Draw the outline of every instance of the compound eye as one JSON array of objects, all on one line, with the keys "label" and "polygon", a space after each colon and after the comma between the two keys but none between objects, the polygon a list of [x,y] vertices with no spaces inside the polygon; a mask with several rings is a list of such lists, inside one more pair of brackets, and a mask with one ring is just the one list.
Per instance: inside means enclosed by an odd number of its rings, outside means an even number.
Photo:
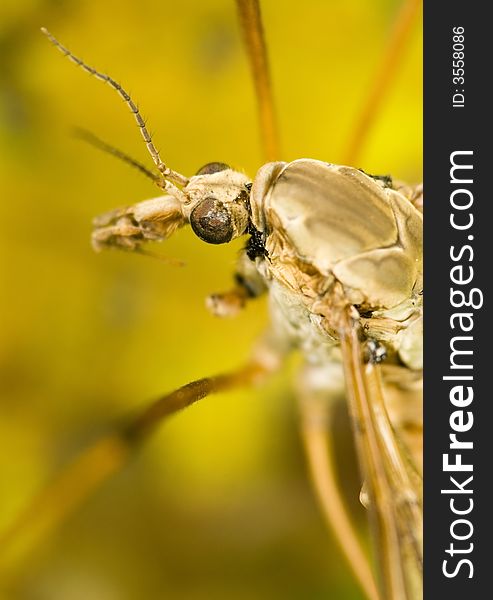
[{"label": "compound eye", "polygon": [[211,244],[222,244],[231,241],[233,234],[233,227],[231,217],[228,211],[222,202],[212,197],[208,197],[201,201],[193,210],[190,216],[190,224],[195,234],[202,240]]},{"label": "compound eye", "polygon": [[204,175],[216,173],[225,170],[230,169],[229,165],[221,162],[212,162],[203,166],[195,175]]}]

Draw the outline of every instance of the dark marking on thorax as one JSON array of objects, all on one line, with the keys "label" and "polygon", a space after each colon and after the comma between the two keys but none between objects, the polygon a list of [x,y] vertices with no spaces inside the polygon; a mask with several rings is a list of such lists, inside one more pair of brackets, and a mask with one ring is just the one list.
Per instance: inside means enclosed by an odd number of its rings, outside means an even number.
[{"label": "dark marking on thorax", "polygon": [[251,236],[247,242],[245,250],[250,260],[254,261],[258,257],[268,258],[268,253],[265,247],[262,233],[260,232],[250,223],[246,232]]}]

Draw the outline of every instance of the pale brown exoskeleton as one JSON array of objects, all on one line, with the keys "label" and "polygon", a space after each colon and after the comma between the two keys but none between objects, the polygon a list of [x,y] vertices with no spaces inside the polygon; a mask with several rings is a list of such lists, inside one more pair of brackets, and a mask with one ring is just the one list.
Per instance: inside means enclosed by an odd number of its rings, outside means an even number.
[{"label": "pale brown exoskeleton", "polygon": [[[293,349],[303,354],[304,366],[298,380],[303,436],[313,482],[325,516],[366,595],[372,599],[412,600],[420,597],[422,577],[421,442],[422,317],[422,188],[393,182],[389,177],[374,177],[354,168],[306,158],[287,163],[280,161],[268,73],[266,53],[257,1],[237,0],[255,80],[268,162],[251,178],[223,163],[208,163],[193,176],[182,175],[164,164],[132,99],[116,81],[82,62],[45,30],[45,34],[71,60],[118,92],[134,115],[157,171],[153,172],[110,147],[102,147],[136,166],[153,180],[161,190],[160,196],[109,212],[95,219],[92,243],[97,251],[110,247],[143,252],[145,242],[167,240],[178,228],[188,225],[202,242],[222,245],[244,235],[246,243],[237,263],[232,290],[211,295],[207,300],[208,308],[217,316],[234,316],[247,302],[265,293],[269,295],[271,324],[253,351],[251,362],[237,372],[197,381],[160,399],[131,424],[92,447],[65,475],[64,486],[71,480],[78,482],[78,492],[65,503],[65,512],[72,510],[92,489],[124,463],[134,442],[142,439],[164,417],[216,391],[259,382],[278,368]],[[376,553],[379,565],[378,578],[373,575],[338,490],[331,454],[330,430],[335,402],[346,389],[362,476],[361,500],[372,514]],[[398,26],[392,56],[394,61],[419,2],[408,2]],[[94,467],[106,456],[100,475],[94,476]],[[357,138],[364,136],[364,117]],[[48,495],[59,491],[56,482]]]}]

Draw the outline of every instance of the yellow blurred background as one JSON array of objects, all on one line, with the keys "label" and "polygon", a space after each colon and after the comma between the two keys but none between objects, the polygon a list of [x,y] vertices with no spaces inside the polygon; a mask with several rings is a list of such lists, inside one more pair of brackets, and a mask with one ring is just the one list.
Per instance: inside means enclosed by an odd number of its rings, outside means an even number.
[{"label": "yellow blurred background", "polygon": [[[0,288],[0,534],[54,475],[98,436],[157,396],[198,377],[229,370],[242,363],[267,320],[265,299],[252,304],[236,320],[215,320],[204,308],[205,295],[228,288],[236,254],[242,242],[219,248],[203,244],[186,228],[163,245],[162,252],[187,262],[181,270],[140,256],[114,252],[95,254],[88,243],[93,215],[159,194],[149,181],[117,161],[70,137],[71,127],[80,125],[149,164],[145,149],[130,114],[115,93],[66,61],[38,31],[44,25],[84,60],[122,82],[139,104],[162,155],[172,168],[191,176],[206,162],[222,161],[253,175],[262,163],[253,91],[232,0],[151,0],[108,2],[73,0],[2,0],[0,7]],[[309,487],[297,426],[296,402],[290,387],[294,363],[262,389],[214,396],[167,422],[122,472],[115,476],[57,531],[9,561],[4,577],[4,598],[37,600],[234,599],[363,598],[322,521]],[[353,122],[370,84],[400,2],[393,0],[308,0],[304,2],[264,0],[262,4],[282,136],[284,161],[306,156],[340,163]],[[413,182],[421,180],[422,132],[421,30],[416,26],[397,77],[357,166]],[[357,520],[365,521],[357,500],[358,481],[344,414],[340,414],[340,467]]]}]

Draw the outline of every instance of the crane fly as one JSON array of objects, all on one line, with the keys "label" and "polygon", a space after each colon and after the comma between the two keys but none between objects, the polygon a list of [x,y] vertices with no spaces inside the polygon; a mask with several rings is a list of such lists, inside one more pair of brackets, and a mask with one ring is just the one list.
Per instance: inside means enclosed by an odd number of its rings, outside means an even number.
[{"label": "crane fly", "polygon": [[[264,293],[269,297],[271,324],[253,349],[250,362],[234,372],[197,380],[158,399],[130,423],[101,439],[81,455],[35,502],[23,519],[5,537],[4,544],[15,538],[23,524],[32,522],[34,513],[44,515],[43,531],[53,528],[128,460],[133,448],[150,434],[163,419],[209,395],[241,386],[257,385],[282,366],[287,356],[296,350],[304,357],[297,385],[304,445],[312,480],[324,517],[339,543],[340,549],[366,596],[371,599],[413,600],[421,595],[422,580],[421,418],[419,405],[422,373],[422,187],[403,184],[387,176],[370,175],[353,165],[375,114],[396,69],[420,2],[409,0],[403,6],[373,89],[349,140],[346,166],[311,158],[300,158],[289,163],[282,160],[260,8],[256,0],[236,0],[255,88],[266,163],[251,177],[223,162],[208,162],[194,175],[181,174],[163,161],[134,100],[118,81],[85,63],[44,28],[43,33],[72,62],[113,89],[128,107],[143,137],[154,168],[147,167],[92,135],[81,134],[92,144],[137,168],[159,188],[160,196],[102,214],[94,220],[92,245],[97,251],[114,248],[147,254],[146,243],[165,240],[188,224],[202,243],[225,244],[242,237],[246,242],[238,259],[231,289],[210,295],[206,305],[215,316],[233,316]],[[362,477],[361,500],[370,515],[377,568],[374,574],[337,485],[331,437],[336,401],[345,390]],[[56,515],[49,508],[58,498]]]}]

